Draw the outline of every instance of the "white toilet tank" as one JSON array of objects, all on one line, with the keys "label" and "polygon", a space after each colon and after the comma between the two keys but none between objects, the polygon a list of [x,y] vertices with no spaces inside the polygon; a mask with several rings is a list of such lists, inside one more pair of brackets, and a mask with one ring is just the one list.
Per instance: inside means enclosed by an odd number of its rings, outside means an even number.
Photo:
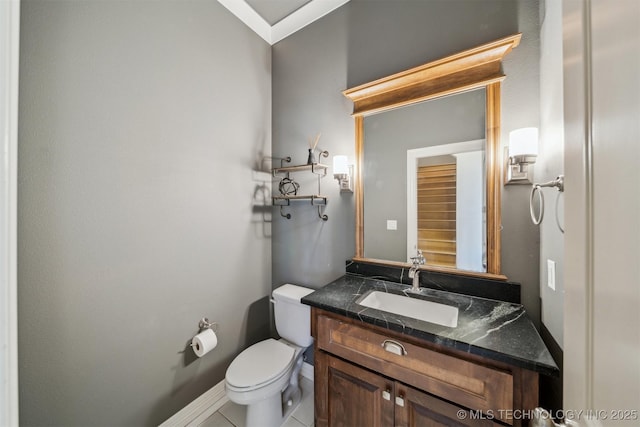
[{"label": "white toilet tank", "polygon": [[310,329],[310,307],[301,303],[300,300],[305,296],[313,292],[315,290],[291,284],[286,284],[279,287],[273,291],[275,325],[279,335],[286,340],[300,347],[308,347],[312,345],[313,341]]}]

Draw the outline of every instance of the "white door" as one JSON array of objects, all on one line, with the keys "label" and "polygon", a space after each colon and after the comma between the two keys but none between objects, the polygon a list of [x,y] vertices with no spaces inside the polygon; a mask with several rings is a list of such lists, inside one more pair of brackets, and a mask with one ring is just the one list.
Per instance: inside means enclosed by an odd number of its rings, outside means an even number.
[{"label": "white door", "polygon": [[565,136],[565,230],[564,410],[591,411],[594,420],[579,419],[581,425],[640,425],[640,0],[565,0],[563,4]]}]

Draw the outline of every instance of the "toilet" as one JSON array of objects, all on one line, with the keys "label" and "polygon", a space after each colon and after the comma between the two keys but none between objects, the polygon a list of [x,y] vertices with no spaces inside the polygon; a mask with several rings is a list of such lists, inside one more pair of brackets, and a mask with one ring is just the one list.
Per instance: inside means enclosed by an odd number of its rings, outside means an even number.
[{"label": "toilet", "polygon": [[301,393],[298,378],[303,361],[303,351],[314,343],[310,333],[310,308],[299,301],[315,290],[295,285],[284,284],[273,291],[275,326],[282,339],[278,340],[270,338],[252,345],[239,354],[232,362],[226,372],[225,379],[226,396],[233,402],[246,406],[246,427],[279,427],[300,401]]}]

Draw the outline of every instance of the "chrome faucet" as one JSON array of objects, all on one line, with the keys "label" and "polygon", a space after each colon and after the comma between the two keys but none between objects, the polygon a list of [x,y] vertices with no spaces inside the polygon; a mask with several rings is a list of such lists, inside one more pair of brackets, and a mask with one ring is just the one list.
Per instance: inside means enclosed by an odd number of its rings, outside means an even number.
[{"label": "chrome faucet", "polygon": [[409,270],[409,278],[413,279],[412,285],[411,292],[419,292],[420,288],[419,278],[420,270],[420,265],[424,265],[426,261],[423,255],[421,250],[417,250],[417,257],[411,257],[412,262],[412,266]]}]

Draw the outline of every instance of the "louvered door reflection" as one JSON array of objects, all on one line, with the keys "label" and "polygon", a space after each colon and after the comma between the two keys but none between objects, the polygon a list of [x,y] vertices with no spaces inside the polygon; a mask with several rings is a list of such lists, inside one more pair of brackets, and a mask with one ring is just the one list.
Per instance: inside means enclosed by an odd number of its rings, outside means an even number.
[{"label": "louvered door reflection", "polygon": [[428,264],[447,267],[456,267],[456,163],[418,167],[418,178],[417,182],[418,198],[418,247],[426,257]]}]

